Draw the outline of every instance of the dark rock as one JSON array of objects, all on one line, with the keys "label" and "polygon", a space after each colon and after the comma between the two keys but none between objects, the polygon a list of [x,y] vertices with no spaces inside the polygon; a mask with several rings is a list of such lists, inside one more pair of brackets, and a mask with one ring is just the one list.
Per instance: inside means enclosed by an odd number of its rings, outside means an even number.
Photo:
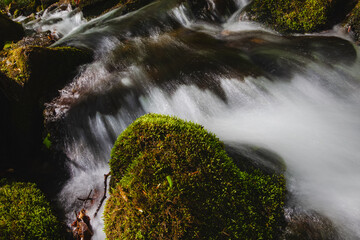
[{"label": "dark rock", "polygon": [[4,159],[4,168],[10,168],[15,169],[15,174],[26,180],[36,181],[39,185],[47,187],[48,192],[55,195],[54,191],[61,185],[63,179],[66,174],[64,171],[64,163],[57,160],[62,158],[54,155],[55,153],[50,154],[48,149],[43,144],[43,140],[47,134],[44,128],[44,120],[43,116],[44,104],[58,94],[58,89],[63,88],[65,84],[77,74],[77,70],[80,65],[92,60],[92,55],[87,51],[68,47],[56,48],[51,48],[31,46],[25,46],[2,52],[0,57],[1,61],[0,66],[1,70],[0,75],[0,89],[3,94],[4,102],[7,113],[4,117],[4,122],[8,124],[6,133],[9,149],[5,153],[9,155]]},{"label": "dark rock", "polygon": [[79,7],[82,11],[84,15],[84,17],[89,18],[91,18],[96,17],[109,11],[116,8],[122,8],[123,10],[123,14],[140,9],[141,8],[154,1],[155,0],[143,0],[125,1],[125,2],[117,0],[94,0],[92,1],[82,1],[79,3]]},{"label": "dark rock", "polygon": [[255,169],[260,169],[263,173],[268,174],[284,174],[286,170],[286,165],[284,161],[280,156],[273,152],[269,150],[262,148],[254,146],[248,145],[240,145],[232,143],[225,143],[225,149],[228,154],[234,161],[238,168],[243,171],[252,171]]},{"label": "dark rock", "polygon": [[25,34],[24,30],[21,24],[15,22],[10,19],[6,16],[2,14],[0,14],[0,34],[1,32],[0,39],[0,50],[2,49],[6,41],[17,41],[21,39]]},{"label": "dark rock", "polygon": [[231,0],[188,0],[190,1],[186,1],[186,3],[195,17],[196,18],[201,20],[217,22],[224,22],[229,16],[237,10],[237,8],[235,2]]},{"label": "dark rock", "polygon": [[[34,46],[26,46],[10,50],[3,54],[3,59],[1,65],[1,71],[8,77],[2,81],[7,82],[3,86],[15,85],[12,83],[7,83],[9,79],[21,87],[21,92],[14,92],[14,98],[32,102],[33,103],[41,99],[43,101],[48,100],[56,94],[58,89],[60,89],[76,74],[78,66],[92,60],[92,54],[85,50],[80,50],[75,48],[67,47],[50,48]],[[6,88],[5,92],[9,92]]]},{"label": "dark rock", "polygon": [[287,222],[287,226],[284,231],[284,233],[281,239],[282,240],[340,240],[341,238],[336,228],[330,219],[314,211],[306,210],[298,208],[286,208],[285,211],[285,217]]}]

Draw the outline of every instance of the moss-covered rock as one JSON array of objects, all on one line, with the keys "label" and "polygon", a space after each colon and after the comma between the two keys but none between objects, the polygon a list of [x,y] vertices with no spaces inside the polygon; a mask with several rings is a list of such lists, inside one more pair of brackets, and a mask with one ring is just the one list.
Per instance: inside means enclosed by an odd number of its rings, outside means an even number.
[{"label": "moss-covered rock", "polygon": [[[68,80],[75,76],[77,69],[80,65],[91,61],[92,57],[91,52],[70,47],[62,47],[52,48],[33,46],[26,46],[8,50],[0,55],[0,69],[7,77],[9,79],[18,85],[17,92],[13,92],[16,99],[22,99],[38,101],[41,98],[47,98],[52,96],[67,83]],[[0,79],[4,88],[10,85],[14,85],[13,83],[9,83],[7,79]]]},{"label": "moss-covered rock", "polygon": [[116,142],[112,151],[110,163],[112,177],[111,181],[112,193],[106,204],[104,215],[105,221],[105,231],[109,239],[277,239],[283,222],[283,204],[285,192],[285,181],[282,175],[268,175],[256,170],[249,172],[240,171],[226,153],[223,145],[216,136],[206,131],[202,126],[172,117],[154,114],[148,114],[138,119],[121,134]]},{"label": "moss-covered rock", "polygon": [[24,183],[19,182],[0,186],[0,239],[16,240],[31,239],[62,239],[60,232],[60,225],[56,217],[54,216],[49,203],[41,191],[32,183]]},{"label": "moss-covered rock", "polygon": [[357,4],[350,13],[345,21],[345,25],[348,32],[353,32],[354,36],[354,38],[358,43],[360,39],[360,2],[357,3]]},{"label": "moss-covered rock", "polygon": [[297,32],[301,33],[306,32],[313,32],[321,30],[329,26],[334,23],[336,8],[343,7],[345,1],[335,0],[276,0],[278,1],[270,0],[254,0],[246,10],[251,17],[251,19],[265,23],[273,27],[277,30],[283,32]]},{"label": "moss-covered rock", "polygon": [[1,0],[0,3],[0,10],[7,12],[13,16],[17,17],[18,16],[23,15],[27,16],[38,11],[46,9],[47,7],[56,2],[58,1],[56,0]]},{"label": "moss-covered rock", "polygon": [[21,39],[25,34],[24,30],[21,24],[15,22],[11,20],[6,16],[0,13],[0,50],[2,49],[6,41],[17,41]]}]

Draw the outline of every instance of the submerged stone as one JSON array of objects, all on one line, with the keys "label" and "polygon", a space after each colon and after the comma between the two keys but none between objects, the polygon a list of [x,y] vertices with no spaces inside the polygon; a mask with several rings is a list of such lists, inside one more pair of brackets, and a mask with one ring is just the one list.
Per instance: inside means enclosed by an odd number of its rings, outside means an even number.
[{"label": "submerged stone", "polygon": [[151,239],[278,239],[283,221],[283,203],[285,195],[285,180],[283,175],[271,174],[267,175],[257,170],[247,171],[240,171],[224,150],[224,146],[216,136],[206,131],[202,126],[173,117],[155,114],[148,114],[138,119],[133,123],[120,135],[113,148],[110,161],[111,173],[111,195],[106,204],[104,215],[105,221],[105,231],[108,239],[134,239],[138,238]]}]

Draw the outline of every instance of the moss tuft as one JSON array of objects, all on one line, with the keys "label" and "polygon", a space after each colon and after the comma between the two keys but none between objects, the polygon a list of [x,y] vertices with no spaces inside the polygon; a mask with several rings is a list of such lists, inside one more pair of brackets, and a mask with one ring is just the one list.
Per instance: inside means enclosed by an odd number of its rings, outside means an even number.
[{"label": "moss tuft", "polygon": [[18,240],[27,239],[63,239],[60,234],[60,226],[58,221],[51,211],[49,203],[41,191],[32,183],[24,183],[19,182],[5,185],[0,187],[0,239]]},{"label": "moss tuft", "polygon": [[283,204],[285,192],[285,181],[282,175],[266,175],[257,170],[250,172],[242,172],[235,165],[231,158],[227,156],[223,145],[215,135],[206,131],[202,126],[173,117],[155,114],[148,114],[138,119],[121,134],[116,142],[112,151],[110,163],[112,177],[111,181],[112,193],[106,204],[104,215],[107,238],[114,239],[277,239],[283,220]]}]

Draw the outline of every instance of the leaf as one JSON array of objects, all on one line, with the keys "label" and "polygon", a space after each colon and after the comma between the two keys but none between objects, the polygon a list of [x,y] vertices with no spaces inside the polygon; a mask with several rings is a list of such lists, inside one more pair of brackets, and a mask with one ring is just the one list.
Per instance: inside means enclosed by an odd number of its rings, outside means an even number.
[{"label": "leaf", "polygon": [[46,147],[48,150],[50,148],[52,144],[50,140],[49,141],[50,135],[50,134],[49,132],[43,141],[43,143]]},{"label": "leaf", "polygon": [[173,185],[173,184],[172,180],[170,176],[167,176],[166,178],[169,184],[170,189]]}]

